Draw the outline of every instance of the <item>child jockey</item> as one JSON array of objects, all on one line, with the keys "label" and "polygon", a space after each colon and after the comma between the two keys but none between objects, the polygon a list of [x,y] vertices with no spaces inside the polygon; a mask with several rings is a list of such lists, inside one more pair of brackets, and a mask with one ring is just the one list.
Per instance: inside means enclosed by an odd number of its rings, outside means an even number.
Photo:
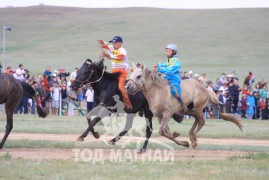
[{"label": "child jockey", "polygon": [[181,89],[180,85],[181,81],[180,76],[180,72],[181,64],[177,55],[178,51],[178,47],[174,44],[170,44],[166,46],[166,53],[168,58],[168,62],[166,63],[159,63],[157,66],[157,72],[160,73],[165,74],[164,78],[168,80],[170,84],[170,86],[173,96],[175,96],[177,99],[181,104],[183,108],[183,111],[186,112],[187,110],[187,108],[183,101],[181,97]]},{"label": "child jockey", "polygon": [[118,87],[122,95],[125,108],[130,110],[133,108],[128,96],[124,88],[125,83],[127,76],[128,73],[126,72],[129,70],[129,66],[127,62],[128,61],[127,52],[122,46],[122,44],[123,42],[121,37],[120,36],[116,36],[108,43],[112,43],[112,45],[108,45],[105,41],[101,40],[98,40],[98,42],[103,50],[102,56],[104,56],[108,58],[108,60],[111,60],[112,64],[112,73],[117,73],[119,72],[120,74],[118,78]]}]

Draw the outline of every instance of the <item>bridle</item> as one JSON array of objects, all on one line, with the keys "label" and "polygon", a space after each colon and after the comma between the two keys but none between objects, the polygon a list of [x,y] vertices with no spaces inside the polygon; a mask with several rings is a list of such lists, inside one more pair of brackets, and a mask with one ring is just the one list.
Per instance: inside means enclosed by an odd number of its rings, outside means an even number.
[{"label": "bridle", "polygon": [[[104,65],[102,72],[102,73],[99,79],[96,80],[92,82],[87,83],[87,82],[91,79],[92,75],[95,70],[92,70],[91,74],[90,75],[88,79],[87,77],[87,79],[83,81],[80,81],[76,79],[73,80],[81,84],[78,85],[81,87],[84,85],[88,85],[89,85],[100,81],[102,78],[104,74],[105,70],[105,66]],[[85,83],[86,81],[86,84],[83,83]]]},{"label": "bridle", "polygon": [[138,82],[137,84],[134,80],[130,79],[128,80],[132,82],[136,85],[136,90],[133,92],[128,94],[135,95],[137,92],[142,91],[145,96],[147,93],[146,87],[145,86],[143,82],[142,88],[139,84],[138,86]]}]

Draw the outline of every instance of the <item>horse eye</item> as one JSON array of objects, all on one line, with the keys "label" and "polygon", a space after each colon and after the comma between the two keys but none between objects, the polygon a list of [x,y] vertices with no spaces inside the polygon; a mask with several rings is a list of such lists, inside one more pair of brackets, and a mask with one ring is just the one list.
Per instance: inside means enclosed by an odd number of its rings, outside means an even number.
[{"label": "horse eye", "polygon": [[140,79],[141,77],[141,75],[137,76],[137,79]]}]

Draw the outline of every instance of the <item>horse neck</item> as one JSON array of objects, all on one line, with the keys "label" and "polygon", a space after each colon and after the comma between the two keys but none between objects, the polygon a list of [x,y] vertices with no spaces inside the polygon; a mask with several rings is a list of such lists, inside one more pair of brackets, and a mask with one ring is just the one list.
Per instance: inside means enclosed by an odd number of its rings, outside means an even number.
[{"label": "horse neck", "polygon": [[[94,82],[92,81],[100,80],[91,84],[96,95],[97,96],[98,96],[104,91],[108,91],[109,88],[109,92],[113,92],[115,93],[117,89],[115,87],[117,87],[118,81],[117,79],[109,78],[109,73],[105,72],[104,72],[103,76],[101,71],[96,71],[99,73],[93,75],[94,78],[90,81]],[[101,79],[100,79],[101,75],[102,77]],[[112,87],[112,91],[111,89]],[[114,91],[113,89],[114,88]]]}]

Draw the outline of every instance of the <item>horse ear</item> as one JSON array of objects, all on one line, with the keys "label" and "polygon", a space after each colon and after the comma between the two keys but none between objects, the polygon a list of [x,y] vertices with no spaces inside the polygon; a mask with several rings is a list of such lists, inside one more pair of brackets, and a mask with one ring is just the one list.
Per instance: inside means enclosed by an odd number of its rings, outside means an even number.
[{"label": "horse ear", "polygon": [[105,65],[104,64],[104,58],[101,59],[101,60],[96,63],[96,65],[101,66]]},{"label": "horse ear", "polygon": [[92,60],[90,59],[86,59],[85,63],[90,64],[92,63]]},{"label": "horse ear", "polygon": [[148,78],[150,76],[151,72],[150,69],[149,71],[147,67],[145,70],[145,78]]}]

